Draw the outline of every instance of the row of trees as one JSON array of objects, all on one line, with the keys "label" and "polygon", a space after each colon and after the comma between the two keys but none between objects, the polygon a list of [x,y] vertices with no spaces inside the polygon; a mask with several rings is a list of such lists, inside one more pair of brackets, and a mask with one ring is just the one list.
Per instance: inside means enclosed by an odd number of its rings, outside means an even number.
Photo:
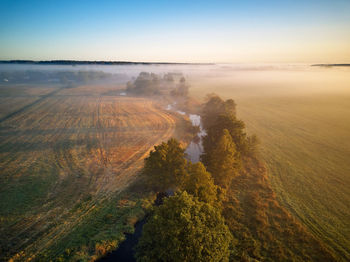
[{"label": "row of trees", "polygon": [[175,192],[175,195],[165,200],[163,205],[155,208],[153,215],[145,225],[142,236],[137,247],[137,261],[228,261],[233,249],[234,240],[221,214],[227,191],[233,178],[239,174],[243,158],[254,153],[258,141],[253,137],[248,137],[244,131],[244,123],[236,118],[236,106],[233,100],[224,101],[216,95],[210,95],[202,110],[202,121],[207,133],[203,141],[204,152],[201,158],[202,162],[192,163],[185,158],[185,151],[174,138],[157,146],[145,160],[143,173],[147,179],[148,186],[156,192]]}]

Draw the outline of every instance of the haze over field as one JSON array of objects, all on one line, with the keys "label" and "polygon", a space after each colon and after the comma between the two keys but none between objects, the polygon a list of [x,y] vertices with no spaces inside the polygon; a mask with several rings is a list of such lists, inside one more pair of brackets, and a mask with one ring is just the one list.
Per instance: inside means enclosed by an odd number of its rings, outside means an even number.
[{"label": "haze over field", "polygon": [[350,0],[243,1],[215,0],[193,1],[115,1],[109,0],[45,1],[2,0],[0,8],[0,261],[288,261],[350,261]]}]

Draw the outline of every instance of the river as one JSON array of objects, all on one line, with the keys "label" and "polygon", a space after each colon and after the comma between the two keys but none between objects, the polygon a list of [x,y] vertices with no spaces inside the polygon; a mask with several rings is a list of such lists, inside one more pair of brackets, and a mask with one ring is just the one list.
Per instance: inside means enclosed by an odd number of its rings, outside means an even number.
[{"label": "river", "polygon": [[183,111],[179,110],[176,109],[176,102],[172,104],[169,104],[166,108],[166,110],[172,110],[182,115],[187,115],[193,126],[199,126],[199,130],[200,130],[197,134],[197,138],[194,139],[188,146],[185,151],[185,152],[187,156],[185,157],[193,163],[199,162],[200,160],[200,155],[202,154],[203,150],[202,140],[205,135],[206,135],[206,131],[203,128],[200,115],[194,114],[189,114]]},{"label": "river", "polygon": [[198,138],[191,142],[186,149],[185,153],[187,154],[187,159],[191,161],[193,163],[199,162],[200,160],[200,155],[202,154],[203,150],[202,140],[205,135],[206,135],[206,131],[203,129],[200,116],[195,114],[188,114],[189,118],[193,126],[199,126],[200,131],[197,133]]},{"label": "river", "polygon": [[[126,239],[119,245],[118,249],[112,252],[106,256],[100,259],[99,261],[109,262],[114,261],[118,261],[133,262],[137,260],[134,257],[134,249],[137,244],[140,237],[142,233],[142,228],[148,218],[146,217],[135,224],[135,230],[133,234],[126,234]],[[188,115],[189,118],[193,126],[199,126],[200,131],[197,133],[198,138],[194,139],[188,146],[185,151],[187,159],[194,163],[199,162],[201,153],[203,152],[202,140],[206,133],[202,126],[201,119],[200,115],[192,114],[188,114],[185,112],[174,109],[174,106],[168,105],[166,109],[169,110],[174,110],[178,113],[182,115]],[[156,205],[159,205],[156,200]]]}]

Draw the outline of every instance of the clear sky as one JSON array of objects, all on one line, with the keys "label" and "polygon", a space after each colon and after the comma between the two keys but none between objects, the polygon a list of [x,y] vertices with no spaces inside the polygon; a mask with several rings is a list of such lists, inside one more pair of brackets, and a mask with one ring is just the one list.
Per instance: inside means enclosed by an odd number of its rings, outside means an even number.
[{"label": "clear sky", "polygon": [[63,59],[90,60],[164,61],[183,62],[301,62],[320,62],[331,63],[350,62],[350,0],[278,0],[255,0],[227,1],[215,0],[211,1],[183,0],[136,1],[100,0],[91,1],[87,0],[32,0],[0,0],[0,59],[27,59],[40,60]]}]

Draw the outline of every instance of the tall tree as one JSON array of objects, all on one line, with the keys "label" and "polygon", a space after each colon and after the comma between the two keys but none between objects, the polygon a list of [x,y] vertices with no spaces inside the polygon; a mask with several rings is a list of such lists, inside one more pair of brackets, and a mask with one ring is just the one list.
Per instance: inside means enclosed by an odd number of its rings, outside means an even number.
[{"label": "tall tree", "polygon": [[[233,177],[237,172],[239,162],[238,158],[235,144],[228,130],[224,129],[221,136],[212,144],[208,145],[204,144],[205,148],[205,152],[202,156],[202,161],[206,166],[208,170],[212,175],[216,184],[227,189]],[[208,140],[204,142],[208,143]]]},{"label": "tall tree", "polygon": [[204,151],[207,152],[211,151],[216,144],[218,140],[221,136],[224,129],[228,130],[231,136],[234,143],[235,143],[237,152],[242,155],[246,154],[247,148],[247,136],[244,131],[245,125],[243,121],[239,120],[233,115],[216,115],[212,121],[212,124],[206,129],[207,133],[203,141]]},{"label": "tall tree", "polygon": [[169,189],[174,189],[178,188],[183,184],[185,179],[187,175],[186,171],[186,167],[185,150],[181,147],[179,142],[176,139],[172,138],[165,143],[164,142],[157,146],[155,146],[153,151],[151,151],[149,157],[145,159],[145,163],[143,173],[146,177],[148,184],[153,190],[158,191],[165,191]]},{"label": "tall tree", "polygon": [[173,261],[177,262],[204,261],[228,261],[232,236],[218,210],[209,204],[200,201],[185,192],[183,192],[165,200],[163,205],[156,207],[153,215],[144,226],[142,235],[136,248],[136,258],[138,262],[157,261]]},{"label": "tall tree", "polygon": [[182,189],[186,191],[196,197],[201,201],[217,206],[220,202],[218,198],[218,189],[214,182],[214,181],[210,173],[206,171],[206,169],[202,163],[200,162],[193,164],[190,161],[187,166],[187,170],[188,174],[187,178]]},{"label": "tall tree", "polygon": [[207,130],[216,122],[216,118],[221,115],[226,116],[235,117],[236,113],[236,106],[235,102],[231,99],[229,99],[225,101],[215,94],[211,94],[206,97],[207,101],[203,106],[201,115],[204,128]]}]

